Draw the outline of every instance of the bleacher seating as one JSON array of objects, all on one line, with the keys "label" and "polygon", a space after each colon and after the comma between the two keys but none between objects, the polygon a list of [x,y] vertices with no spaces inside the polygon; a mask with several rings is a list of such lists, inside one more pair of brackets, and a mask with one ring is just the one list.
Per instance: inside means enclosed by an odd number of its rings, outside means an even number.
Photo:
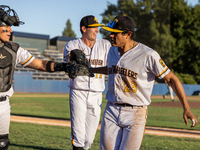
[{"label": "bleacher seating", "polygon": [[48,57],[54,61],[57,62],[63,62],[63,54],[57,50],[47,49],[45,50],[44,51],[44,56]]},{"label": "bleacher seating", "polygon": [[49,58],[44,56],[41,52],[38,51],[38,49],[32,48],[23,48],[27,50],[35,57],[42,60],[51,60]]},{"label": "bleacher seating", "polygon": [[[37,70],[29,68],[25,68],[18,64],[19,65],[16,65],[15,71],[24,72],[33,72],[33,79],[50,80],[69,80],[69,78],[67,74],[64,73],[66,72],[58,72],[50,73]],[[44,54],[45,53],[51,54],[49,55],[43,55],[40,51],[39,53],[38,49],[30,48],[23,48],[29,51],[32,55],[39,59],[44,60],[52,60],[58,62],[62,62],[62,58],[63,56],[56,50],[45,50]]]},{"label": "bleacher seating", "polygon": [[33,79],[37,79],[48,80],[69,80],[68,74],[67,76],[65,73],[66,72],[53,72],[55,73],[41,72],[40,71],[37,73],[33,73]]}]

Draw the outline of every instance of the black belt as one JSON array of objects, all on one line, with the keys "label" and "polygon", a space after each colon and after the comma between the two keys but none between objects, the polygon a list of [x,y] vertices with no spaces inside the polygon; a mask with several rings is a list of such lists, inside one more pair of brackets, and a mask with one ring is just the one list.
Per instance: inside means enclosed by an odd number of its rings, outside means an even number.
[{"label": "black belt", "polygon": [[122,107],[144,107],[142,106],[132,105],[127,103],[116,103],[114,104]]},{"label": "black belt", "polygon": [[8,98],[5,97],[0,97],[0,102],[4,101]]}]

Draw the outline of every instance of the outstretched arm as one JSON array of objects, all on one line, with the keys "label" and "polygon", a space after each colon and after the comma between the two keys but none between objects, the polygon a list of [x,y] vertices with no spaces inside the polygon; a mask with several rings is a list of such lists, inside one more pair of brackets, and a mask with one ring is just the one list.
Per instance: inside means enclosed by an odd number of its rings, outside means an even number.
[{"label": "outstretched arm", "polygon": [[75,61],[71,61],[67,63],[59,63],[50,61],[46,61],[35,58],[27,67],[42,71],[51,72],[61,71],[65,71],[71,79],[75,79],[78,76],[85,76],[94,77],[94,75],[86,66],[79,64],[78,65]]},{"label": "outstretched arm", "polygon": [[[55,71],[54,68],[54,62],[50,63],[50,61],[42,60],[36,58],[28,65],[26,66],[29,68],[30,68],[42,71],[51,72],[47,69],[51,69],[53,73]],[[48,67],[46,66],[49,65]]]},{"label": "outstretched arm", "polygon": [[93,68],[91,66],[90,70],[94,73],[96,73],[108,75],[107,70],[108,72],[108,69],[106,65],[105,67],[101,67]]},{"label": "outstretched arm", "polygon": [[191,127],[195,127],[196,126],[198,122],[194,114],[191,112],[189,104],[187,100],[185,92],[183,87],[181,83],[175,74],[170,71],[170,73],[163,78],[169,83],[169,84],[172,88],[179,99],[183,107],[184,112],[183,113],[183,118],[187,126],[188,122],[187,118],[188,119],[191,119],[192,123]]}]

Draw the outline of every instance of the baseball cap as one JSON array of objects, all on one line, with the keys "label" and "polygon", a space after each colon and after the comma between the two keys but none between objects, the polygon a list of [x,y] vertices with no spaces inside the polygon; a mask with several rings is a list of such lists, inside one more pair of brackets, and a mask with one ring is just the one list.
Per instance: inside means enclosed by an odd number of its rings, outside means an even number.
[{"label": "baseball cap", "polygon": [[101,27],[104,29],[111,32],[119,32],[130,31],[134,32],[135,25],[133,20],[129,17],[124,15],[119,15],[115,17],[111,23],[111,19],[109,22],[108,26]]},{"label": "baseball cap", "polygon": [[84,17],[81,19],[80,25],[80,29],[82,26],[88,27],[91,27],[104,26],[103,24],[99,24],[98,21],[95,16],[91,15],[88,15]]}]

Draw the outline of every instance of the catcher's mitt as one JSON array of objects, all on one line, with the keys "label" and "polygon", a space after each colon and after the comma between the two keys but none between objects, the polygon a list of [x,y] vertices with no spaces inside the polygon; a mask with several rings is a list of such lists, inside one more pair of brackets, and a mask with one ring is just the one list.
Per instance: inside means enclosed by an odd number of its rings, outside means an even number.
[{"label": "catcher's mitt", "polygon": [[67,72],[69,77],[72,79],[74,79],[78,76],[85,76],[94,77],[94,76],[93,72],[86,67],[86,66],[79,64],[76,63],[76,61],[71,61],[68,63],[67,64],[65,72]]},{"label": "catcher's mitt", "polygon": [[75,50],[71,50],[70,55],[70,61],[76,61],[78,65],[79,64],[86,66],[88,68],[92,67],[91,66],[89,62],[86,58],[85,53],[81,50],[77,49],[73,49]]}]

